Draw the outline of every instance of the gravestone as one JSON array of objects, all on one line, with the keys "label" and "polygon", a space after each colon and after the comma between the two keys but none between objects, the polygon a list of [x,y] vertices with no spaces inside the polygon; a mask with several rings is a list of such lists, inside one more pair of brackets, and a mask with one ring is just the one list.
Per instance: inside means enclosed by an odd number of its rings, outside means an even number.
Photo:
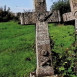
[{"label": "gravestone", "polygon": [[76,25],[77,21],[76,23],[77,17],[77,0],[69,0],[70,2],[71,12],[70,12],[63,14],[63,21],[65,22],[75,20],[75,33],[77,33],[77,23]]},{"label": "gravestone", "polygon": [[[77,47],[77,0],[69,0],[70,2],[71,12],[70,12],[63,14],[63,18],[64,22],[66,22],[70,21],[75,20],[75,47]],[[77,62],[75,62],[75,68],[74,68],[77,75]],[[77,57],[76,56],[76,58],[77,58]]]},{"label": "gravestone", "polygon": [[24,17],[22,13],[20,16],[21,23],[20,21],[21,25],[23,25],[24,21]]},{"label": "gravestone", "polygon": [[[48,30],[48,22],[60,22],[60,16],[59,11],[54,11],[53,13],[51,12],[47,12],[46,4],[46,0],[34,0],[35,8],[35,12],[27,12],[23,15],[21,14],[23,16],[20,16],[21,20],[21,24],[36,24],[36,51],[37,61],[37,65],[36,72],[34,72],[30,73],[30,77],[49,77],[55,74],[54,73],[54,72],[52,64],[51,49],[50,44],[50,40]],[[26,21],[27,20],[29,21]]]}]

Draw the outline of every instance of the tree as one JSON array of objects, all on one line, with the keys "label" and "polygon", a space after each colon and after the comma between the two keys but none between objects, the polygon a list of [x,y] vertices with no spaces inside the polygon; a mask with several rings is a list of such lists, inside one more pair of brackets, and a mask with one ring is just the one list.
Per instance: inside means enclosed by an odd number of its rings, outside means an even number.
[{"label": "tree", "polygon": [[6,4],[3,9],[1,6],[0,11],[0,22],[2,22],[9,21],[15,19],[13,20],[17,20],[19,19],[15,16],[14,15],[11,11],[10,13],[10,8],[8,8],[10,7],[6,8]]},{"label": "tree", "polygon": [[[70,12],[70,7],[69,0],[58,0],[56,3],[55,1],[51,7],[51,11],[55,10],[59,10],[60,11],[61,17],[62,17],[62,14],[69,12]],[[61,19],[62,19],[62,18],[61,18]]]}]

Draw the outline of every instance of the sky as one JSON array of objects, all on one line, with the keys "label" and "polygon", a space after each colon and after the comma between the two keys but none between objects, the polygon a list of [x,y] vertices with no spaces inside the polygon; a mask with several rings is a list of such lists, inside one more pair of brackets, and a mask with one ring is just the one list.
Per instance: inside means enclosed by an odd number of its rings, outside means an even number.
[{"label": "sky", "polygon": [[[0,0],[0,7],[4,7],[5,4],[7,7],[10,7],[11,11],[16,13],[17,12],[23,12],[25,9],[25,11],[28,10],[34,10],[34,4],[33,0]],[[50,7],[53,3],[54,2],[59,0],[46,0],[47,5],[47,9],[49,12],[50,8]]]}]

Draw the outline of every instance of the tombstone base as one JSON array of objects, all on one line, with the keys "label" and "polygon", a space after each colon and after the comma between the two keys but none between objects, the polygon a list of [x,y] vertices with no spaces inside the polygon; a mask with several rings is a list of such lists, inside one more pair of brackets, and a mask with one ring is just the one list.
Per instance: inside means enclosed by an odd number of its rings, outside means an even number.
[{"label": "tombstone base", "polygon": [[[30,77],[37,77],[35,72],[31,72],[33,73],[30,73]],[[59,77],[56,75],[57,76],[54,75],[50,76],[39,76],[42,77]]]}]

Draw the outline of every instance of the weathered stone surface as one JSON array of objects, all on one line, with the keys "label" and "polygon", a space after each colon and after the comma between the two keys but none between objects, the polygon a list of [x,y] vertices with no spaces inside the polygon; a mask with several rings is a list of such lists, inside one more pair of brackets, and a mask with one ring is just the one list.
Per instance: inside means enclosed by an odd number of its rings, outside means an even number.
[{"label": "weathered stone surface", "polygon": [[[39,76],[42,77],[62,77],[64,76],[53,75],[51,76]],[[31,74],[33,73],[30,73],[30,77],[36,77],[38,76]]]},{"label": "weathered stone surface", "polygon": [[46,12],[47,8],[46,7],[46,0],[34,0],[35,10],[35,11],[39,13],[43,13]]},{"label": "weathered stone surface", "polygon": [[75,33],[77,36],[77,19],[75,19]]},{"label": "weathered stone surface", "polygon": [[20,16],[20,22],[22,26],[24,23],[24,17],[22,13]]},{"label": "weathered stone surface", "polygon": [[48,17],[49,15],[51,16],[47,18],[47,22],[61,22],[61,19],[59,10],[56,11],[56,10],[52,12],[52,14],[52,15],[49,14],[51,14],[49,11],[48,13]]},{"label": "weathered stone surface", "polygon": [[23,20],[23,24],[35,24],[36,22],[36,13],[34,12],[23,12],[25,13],[21,13],[20,16],[20,21],[21,25]]},{"label": "weathered stone surface", "polygon": [[73,20],[77,19],[77,0],[69,0],[70,2],[71,12],[70,12],[63,14],[63,20],[64,22]]},{"label": "weathered stone surface", "polygon": [[[47,22],[60,22],[61,20],[60,14],[59,11],[54,11],[53,14],[51,14],[52,13],[47,11],[47,8],[46,8],[46,0],[34,0],[34,5],[35,5],[35,12],[25,12],[25,13],[23,13],[23,15],[22,14],[20,15],[20,21],[22,25],[22,20],[24,24],[35,24],[37,22],[37,20],[39,17],[41,17],[40,19],[44,19],[47,18],[47,20],[46,20]],[[42,15],[43,17],[41,17]]]},{"label": "weathered stone surface", "polygon": [[[39,16],[42,17],[39,19],[45,19],[45,17],[48,17],[46,21],[49,22],[60,22],[61,20],[59,11],[54,11],[52,15],[51,12],[40,13],[43,14],[43,17],[40,16],[40,14],[38,14],[35,12],[27,12],[23,13],[23,16],[22,14],[21,12],[20,19],[20,23],[22,24],[35,24],[36,23]],[[23,20],[23,23],[22,22]]]},{"label": "weathered stone surface", "polygon": [[37,77],[50,76],[54,74],[54,71],[52,65],[52,60],[51,53],[50,42],[48,30],[48,23],[45,19],[45,18],[47,14],[46,9],[47,11],[46,6],[46,0],[42,0],[38,1],[40,0],[35,0],[35,11],[36,21],[35,19],[36,23],[35,21],[36,25],[36,51],[37,61],[36,76]]},{"label": "weathered stone surface", "polygon": [[74,12],[72,11],[77,11],[77,0],[69,0],[70,2],[71,11]]},{"label": "weathered stone surface", "polygon": [[[77,47],[77,19],[75,19],[75,47]],[[77,75],[77,70],[76,73]],[[77,67],[76,66],[76,68],[77,68]]]},{"label": "weathered stone surface", "polygon": [[[50,46],[50,42],[48,30],[48,22],[51,22],[53,19],[54,23],[56,20],[56,22],[60,21],[60,19],[59,12],[55,11],[53,12],[55,13],[47,12],[46,4],[46,0],[34,0],[35,2],[35,12],[27,12],[20,15],[22,15],[21,18],[22,21],[20,22],[23,24],[29,24],[36,23],[36,51],[37,61],[37,65],[36,72],[35,73],[31,73],[30,76],[31,77],[39,77],[50,76],[54,74],[54,72],[52,64],[51,50]],[[49,19],[53,18],[52,19],[52,20]],[[51,16],[52,14],[52,18]]]},{"label": "weathered stone surface", "polygon": [[36,72],[32,72],[31,74],[30,72],[30,77],[36,77]]},{"label": "weathered stone surface", "polygon": [[47,22],[42,22],[38,21],[36,24],[36,48],[37,62],[37,68],[36,73],[37,77],[40,76],[38,77],[43,76],[50,76],[54,74],[54,72],[52,66],[52,60],[51,53],[50,42],[48,30],[48,26]]},{"label": "weathered stone surface", "polygon": [[72,12],[67,12],[69,13],[64,13],[63,16],[63,20],[64,22],[74,20],[75,18],[74,13]]},{"label": "weathered stone surface", "polygon": [[63,15],[63,20],[64,22],[73,20],[77,19],[77,11],[73,12],[71,12],[65,13]]},{"label": "weathered stone surface", "polygon": [[[35,24],[40,16],[41,18],[39,19],[45,19],[46,16],[47,20],[45,21],[50,22],[60,22],[61,20],[59,11],[54,11],[52,15],[51,12],[48,12],[46,6],[46,0],[34,0],[35,10],[35,12],[27,12],[21,13],[20,18],[20,20],[21,24]],[[44,17],[41,17],[42,16]],[[23,20],[23,23],[22,22]]]}]

